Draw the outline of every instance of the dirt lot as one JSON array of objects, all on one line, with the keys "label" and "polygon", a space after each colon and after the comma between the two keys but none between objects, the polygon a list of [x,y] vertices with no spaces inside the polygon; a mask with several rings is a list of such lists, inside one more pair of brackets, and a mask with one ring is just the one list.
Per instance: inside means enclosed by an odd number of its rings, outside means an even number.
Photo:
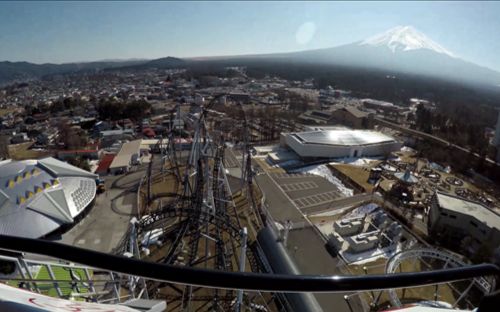
[{"label": "dirt lot", "polygon": [[369,168],[376,167],[380,162],[372,162],[369,167],[364,167],[346,164],[340,164],[330,165],[345,175],[351,178],[355,183],[364,188],[366,192],[372,192],[374,185],[368,183],[369,173],[370,173]]},{"label": "dirt lot", "polygon": [[33,143],[31,142],[25,142],[27,143],[16,144],[12,144],[8,146],[8,149],[10,157],[11,158],[15,160],[36,159],[51,155],[51,153],[47,151],[41,151],[31,150],[30,147],[31,147]]}]

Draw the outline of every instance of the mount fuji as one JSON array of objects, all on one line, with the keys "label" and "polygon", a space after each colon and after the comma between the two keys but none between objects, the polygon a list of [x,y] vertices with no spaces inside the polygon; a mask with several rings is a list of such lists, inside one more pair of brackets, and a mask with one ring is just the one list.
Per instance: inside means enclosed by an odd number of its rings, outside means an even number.
[{"label": "mount fuji", "polygon": [[391,73],[407,73],[446,79],[458,82],[498,88],[500,84],[500,72],[495,71],[472,63],[462,59],[411,26],[399,26],[367,39],[336,47],[270,55],[274,60],[291,61],[295,63],[309,63],[339,65],[343,66],[376,69],[387,71]]},{"label": "mount fuji", "polygon": [[359,45],[365,45],[377,47],[384,46],[388,47],[393,53],[404,51],[408,51],[421,49],[425,49],[450,56],[455,57],[452,53],[420,32],[415,29],[411,26],[398,26],[383,33],[374,36],[359,43]]}]

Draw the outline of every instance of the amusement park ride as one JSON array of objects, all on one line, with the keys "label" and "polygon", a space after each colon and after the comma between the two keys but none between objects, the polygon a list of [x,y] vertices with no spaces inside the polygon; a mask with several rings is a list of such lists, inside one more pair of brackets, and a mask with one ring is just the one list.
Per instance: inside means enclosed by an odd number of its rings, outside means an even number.
[{"label": "amusement park ride", "polygon": [[[257,239],[257,232],[267,227],[270,221],[253,182],[252,162],[247,123],[243,110],[241,149],[240,182],[231,184],[225,164],[226,144],[222,132],[207,128],[207,117],[215,103],[226,94],[220,94],[203,106],[194,125],[191,149],[183,152],[176,143],[181,139],[174,129],[174,118],[181,118],[179,105],[171,113],[171,130],[165,140],[160,140],[155,148],[161,157],[161,171],[154,172],[152,159],[149,165],[145,179],[147,209],[131,221],[130,228],[112,255],[47,241],[5,236],[0,236],[0,248],[9,251],[9,255],[0,256],[1,261],[11,266],[11,275],[0,275],[4,283],[0,283],[0,311],[291,311],[318,311],[315,307],[305,306],[299,294],[318,292],[381,293],[388,290],[391,307],[413,311],[433,311],[438,303],[404,307],[394,290],[427,285],[433,285],[466,280],[472,285],[464,290],[464,298],[475,284],[486,293],[478,311],[490,311],[492,301],[499,300],[494,294],[495,286],[494,279],[500,275],[500,269],[492,264],[468,265],[442,254],[428,251],[416,255],[403,254],[389,262],[390,266],[384,275],[338,276],[276,275]],[[432,271],[414,272],[397,272],[398,264],[406,257],[428,257],[441,260],[444,264]],[[172,176],[176,187],[160,199],[155,197],[152,190],[154,178]],[[47,279],[34,278],[32,273],[34,268],[47,272]],[[52,257],[52,261],[34,260],[34,254]],[[374,299],[370,310],[385,310]],[[450,307],[457,308],[462,297]],[[153,238],[162,244],[152,244]]]}]

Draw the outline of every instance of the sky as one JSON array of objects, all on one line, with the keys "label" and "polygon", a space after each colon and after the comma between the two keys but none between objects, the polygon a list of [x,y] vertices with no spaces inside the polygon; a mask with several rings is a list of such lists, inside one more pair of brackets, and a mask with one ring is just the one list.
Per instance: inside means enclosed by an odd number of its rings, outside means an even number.
[{"label": "sky", "polygon": [[168,56],[189,57],[254,54],[295,51],[331,47],[362,40],[399,25],[411,25],[461,58],[500,71],[500,2],[422,2],[372,2],[328,2],[324,1],[314,2],[263,2],[234,2],[230,1],[210,2],[134,2],[130,1],[90,2],[0,2],[0,61],[27,61],[37,63],[56,63],[135,58],[148,59]]}]

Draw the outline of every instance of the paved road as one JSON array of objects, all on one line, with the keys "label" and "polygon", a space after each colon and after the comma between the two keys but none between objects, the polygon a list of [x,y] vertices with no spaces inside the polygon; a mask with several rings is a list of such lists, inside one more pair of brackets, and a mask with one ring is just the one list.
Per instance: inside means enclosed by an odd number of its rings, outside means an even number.
[{"label": "paved road", "polygon": [[323,177],[310,174],[289,174],[283,173],[279,174],[275,173],[269,176],[278,184],[283,191],[285,191],[289,198],[293,200],[296,206],[302,211],[307,208],[316,207],[316,209],[328,209],[334,201],[345,197],[338,188]]},{"label": "paved road", "polygon": [[[94,206],[85,218],[60,237],[51,238],[56,241],[75,246],[103,252],[111,252],[118,243],[128,228],[130,219],[137,213],[137,203],[136,192],[140,181],[147,169],[147,164],[143,164],[130,173],[116,176],[108,176],[104,177],[105,180],[106,192],[97,195]],[[155,168],[157,164],[155,160]]]},{"label": "paved road", "polygon": [[299,222],[304,221],[304,216],[300,211],[293,203],[289,197],[285,194],[271,177],[267,174],[261,174],[256,176],[255,179],[258,184],[265,193],[267,205],[272,216],[276,221],[282,221],[289,220],[293,222]]},{"label": "paved road", "polygon": [[[303,274],[338,274],[342,273],[337,269],[339,259],[329,254],[325,248],[325,244],[315,231],[310,226],[305,228],[292,230],[289,233],[287,248],[289,254],[293,259],[299,270]],[[290,220],[295,223],[304,221],[304,217],[299,208],[292,198],[284,192],[275,180],[268,173],[256,175],[256,180],[260,187],[264,190],[269,211],[274,219],[278,221]],[[325,312],[333,309],[340,312],[348,312],[349,308],[343,297],[344,293],[321,294],[319,293],[314,295]],[[356,311],[361,311],[360,302],[356,298],[352,298],[352,304]],[[282,174],[281,179],[285,179],[288,177]],[[300,186],[305,188],[305,183]]]},{"label": "paved road", "polygon": [[362,193],[349,197],[342,198],[335,200],[331,201],[329,205],[325,207],[326,206],[312,206],[300,209],[305,214],[310,215],[319,213],[327,211],[340,210],[349,207],[361,206],[364,203],[373,201],[372,194]]}]

